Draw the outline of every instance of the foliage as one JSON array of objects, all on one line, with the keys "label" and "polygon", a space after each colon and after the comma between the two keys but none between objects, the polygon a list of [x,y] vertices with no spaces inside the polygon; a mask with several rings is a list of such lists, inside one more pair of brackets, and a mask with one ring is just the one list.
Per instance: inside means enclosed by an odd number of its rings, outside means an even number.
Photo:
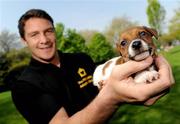
[{"label": "foliage", "polygon": [[30,58],[30,54],[26,47],[24,48],[23,48],[19,50],[15,50],[15,49],[10,51],[10,52],[6,54],[6,57],[9,63],[10,63],[9,70],[10,71],[17,67],[24,65],[27,65],[29,62]]},{"label": "foliage", "polygon": [[99,32],[95,30],[82,30],[78,32],[80,33],[79,34],[85,39],[86,43],[90,43],[91,40],[94,35],[95,34]]},{"label": "foliage", "polygon": [[113,49],[113,48],[109,42],[107,42],[106,37],[99,33],[96,33],[92,38],[90,43],[88,44],[88,48],[90,56],[92,57],[94,61],[98,63],[99,62],[101,62],[109,59],[113,57],[114,55],[115,57],[115,53]]},{"label": "foliage", "polygon": [[[15,78],[16,76],[20,74],[18,73],[17,73],[18,71],[17,70],[21,70],[21,67],[23,67],[28,64],[28,63],[30,59],[30,54],[27,50],[26,48],[21,48],[23,49],[17,50],[14,49],[5,54],[4,54],[1,56],[2,60],[0,63],[0,81],[1,85],[4,83],[8,83],[3,81],[6,79],[6,78],[11,72],[16,70],[16,75],[15,73],[14,76]],[[10,80],[12,79],[7,79]],[[13,78],[12,76],[11,78]]]},{"label": "foliage", "polygon": [[114,35],[114,34],[119,33],[117,34],[121,33],[124,29],[134,26],[138,25],[137,24],[137,22],[131,22],[125,15],[124,17],[114,18],[111,22],[110,24],[105,31],[105,33],[104,33],[107,39],[107,41],[111,42],[112,43],[113,43]]},{"label": "foliage", "polygon": [[164,46],[171,45],[173,41],[177,41],[179,40],[180,42],[180,34],[179,36],[180,32],[180,7],[174,11],[175,13],[171,20],[170,21],[168,28],[168,32],[164,34],[161,36],[160,37],[161,46],[162,45]]},{"label": "foliage", "polygon": [[172,38],[170,39],[175,40],[180,40],[180,34],[179,36],[180,32],[180,6],[176,11],[175,9],[175,14],[172,18],[170,22],[169,29],[169,34]]},{"label": "foliage", "polygon": [[60,25],[56,25],[56,35],[58,36],[57,39],[58,43],[57,45],[58,49],[59,49],[64,52],[71,52],[69,53],[76,52],[85,52],[87,51],[87,47],[86,47],[84,38],[74,30],[70,29],[68,29],[65,33],[64,28],[63,26],[59,24]]},{"label": "foliage", "polygon": [[21,47],[21,45],[18,41],[18,37],[15,33],[11,33],[7,30],[4,30],[0,32],[0,53],[3,54],[8,52],[12,49],[16,48]]},{"label": "foliage", "polygon": [[65,28],[63,24],[61,23],[57,23],[55,27],[56,33],[57,42],[56,40],[57,44],[58,49],[61,45],[62,44],[60,44],[63,39],[64,28]]},{"label": "foliage", "polygon": [[180,41],[180,34],[179,36],[180,32],[180,6],[179,8],[175,10],[175,14],[174,15],[170,21],[168,33],[164,34],[161,38],[161,42],[162,40],[164,45],[165,43],[165,45],[168,44],[172,44],[172,42],[178,40]]},{"label": "foliage", "polygon": [[162,34],[163,27],[165,16],[165,12],[166,14],[164,7],[160,5],[159,1],[157,0],[147,0],[148,4],[147,10],[146,11],[148,18],[148,22],[151,27],[156,29],[159,33],[161,36]]},{"label": "foliage", "polygon": [[10,63],[8,63],[8,62],[5,55],[1,55],[0,58],[1,62],[0,60],[0,86],[3,85],[3,80],[6,75],[8,72],[9,71],[7,71]]}]

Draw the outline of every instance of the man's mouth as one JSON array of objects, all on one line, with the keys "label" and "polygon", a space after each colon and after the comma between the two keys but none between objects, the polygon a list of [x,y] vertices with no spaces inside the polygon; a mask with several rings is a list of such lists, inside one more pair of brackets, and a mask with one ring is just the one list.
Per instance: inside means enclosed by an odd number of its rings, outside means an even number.
[{"label": "man's mouth", "polygon": [[52,45],[48,45],[49,46],[47,46],[42,47],[38,48],[43,50],[44,49],[48,49],[52,47]]}]

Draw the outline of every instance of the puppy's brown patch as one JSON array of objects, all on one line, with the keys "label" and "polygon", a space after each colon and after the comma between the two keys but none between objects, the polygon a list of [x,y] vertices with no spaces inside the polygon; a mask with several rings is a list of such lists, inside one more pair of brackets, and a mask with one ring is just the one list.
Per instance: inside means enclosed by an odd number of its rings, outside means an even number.
[{"label": "puppy's brown patch", "polygon": [[105,74],[105,72],[108,67],[109,67],[112,62],[113,61],[108,61],[110,62],[107,62],[103,68],[102,72],[103,74],[104,76]]},{"label": "puppy's brown patch", "polygon": [[116,65],[118,65],[124,63],[124,60],[121,58],[117,59],[117,60],[115,64]]}]

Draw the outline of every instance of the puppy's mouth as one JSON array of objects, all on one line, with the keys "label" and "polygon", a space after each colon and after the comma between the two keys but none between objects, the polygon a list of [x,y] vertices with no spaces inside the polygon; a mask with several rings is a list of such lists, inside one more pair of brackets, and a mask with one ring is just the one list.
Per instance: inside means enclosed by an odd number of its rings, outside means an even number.
[{"label": "puppy's mouth", "polygon": [[136,61],[140,61],[145,59],[151,55],[152,55],[152,48],[147,49],[149,50],[145,50],[138,53],[132,57],[129,58]]}]

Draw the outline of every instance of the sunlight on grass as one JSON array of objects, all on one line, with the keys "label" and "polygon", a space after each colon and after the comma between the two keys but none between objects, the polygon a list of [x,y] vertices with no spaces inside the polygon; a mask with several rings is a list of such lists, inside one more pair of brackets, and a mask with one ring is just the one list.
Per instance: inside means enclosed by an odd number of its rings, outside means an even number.
[{"label": "sunlight on grass", "polygon": [[11,95],[9,91],[7,92],[0,93],[0,124],[27,124],[27,123],[20,114],[19,114],[14,105],[12,102]]}]

